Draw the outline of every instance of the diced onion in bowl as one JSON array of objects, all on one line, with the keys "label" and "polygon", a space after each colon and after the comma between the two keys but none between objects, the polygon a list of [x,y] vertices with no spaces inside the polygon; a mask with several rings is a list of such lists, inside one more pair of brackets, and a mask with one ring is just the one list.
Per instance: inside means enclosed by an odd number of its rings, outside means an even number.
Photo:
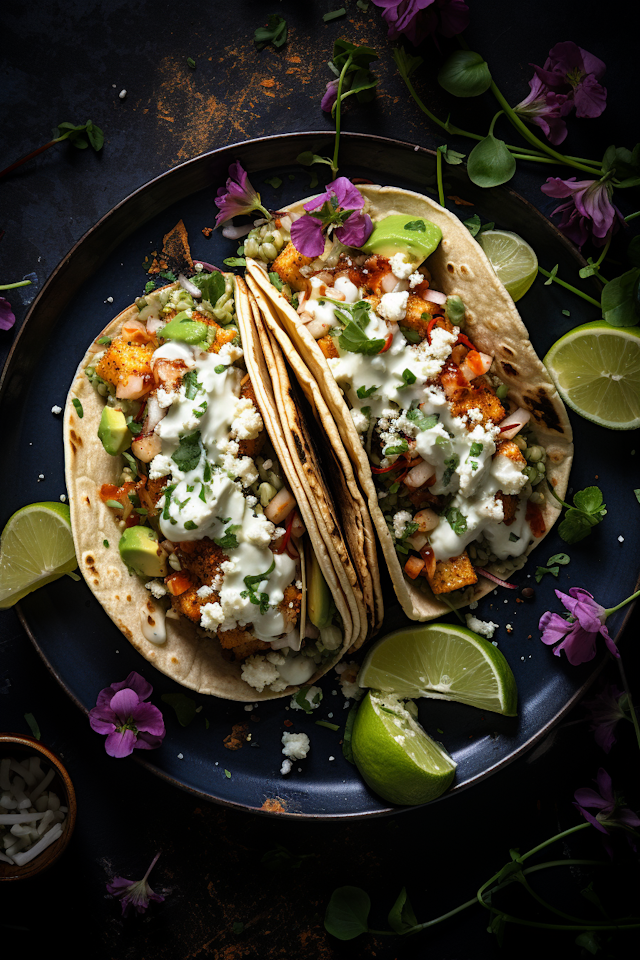
[{"label": "diced onion in bowl", "polygon": [[529,421],[531,416],[530,412],[520,407],[516,411],[507,417],[499,424],[500,434],[500,439],[513,439],[524,425]]},{"label": "diced onion in bowl", "polygon": [[29,758],[20,762],[6,756],[0,762],[0,845],[3,849],[0,859],[4,862],[21,866],[38,856],[42,851],[62,835],[65,815],[69,808],[61,806],[59,798],[52,792],[44,793],[55,773],[53,766],[47,773],[40,769],[39,757]]}]

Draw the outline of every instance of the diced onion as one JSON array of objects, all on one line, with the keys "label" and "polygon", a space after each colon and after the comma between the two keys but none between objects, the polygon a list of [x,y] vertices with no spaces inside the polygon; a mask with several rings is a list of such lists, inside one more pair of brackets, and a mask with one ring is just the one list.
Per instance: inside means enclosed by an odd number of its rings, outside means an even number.
[{"label": "diced onion", "polygon": [[276,524],[284,520],[296,506],[296,501],[288,489],[284,486],[270,502],[265,509],[264,513],[268,520]]},{"label": "diced onion", "polygon": [[435,467],[424,461],[423,461],[410,470],[404,480],[405,485],[411,488],[417,488],[423,486],[435,473]]},{"label": "diced onion", "polygon": [[231,220],[230,222],[225,225],[222,230],[222,234],[226,239],[237,240],[247,235],[253,228],[253,224],[251,223],[239,226],[235,226]]},{"label": "diced onion", "polygon": [[151,317],[147,320],[146,325],[147,332],[151,338],[165,325],[165,321],[161,319],[155,317]]},{"label": "diced onion", "polygon": [[493,362],[493,357],[479,351],[475,350],[469,352],[461,365],[460,369],[465,378],[469,381],[488,372]]},{"label": "diced onion", "polygon": [[529,421],[531,416],[530,412],[520,407],[516,411],[507,417],[499,424],[500,434],[500,439],[513,439],[524,425]]},{"label": "diced onion", "polygon": [[381,290],[385,293],[389,293],[394,291],[398,283],[398,279],[394,275],[393,273],[387,273],[383,278],[380,284]]},{"label": "diced onion", "polygon": [[177,276],[181,287],[187,291],[194,299],[199,299],[203,296],[201,290],[181,273]]},{"label": "diced onion", "polygon": [[149,389],[142,376],[138,376],[130,375],[124,383],[119,382],[116,388],[116,397],[120,399],[140,399]]},{"label": "diced onion", "polygon": [[443,293],[430,289],[426,289],[422,294],[422,299],[431,302],[442,305],[446,303],[447,295]]},{"label": "diced onion", "polygon": [[161,452],[162,446],[161,439],[155,432],[148,435],[142,436],[134,439],[131,446],[134,456],[142,462],[149,463]]}]

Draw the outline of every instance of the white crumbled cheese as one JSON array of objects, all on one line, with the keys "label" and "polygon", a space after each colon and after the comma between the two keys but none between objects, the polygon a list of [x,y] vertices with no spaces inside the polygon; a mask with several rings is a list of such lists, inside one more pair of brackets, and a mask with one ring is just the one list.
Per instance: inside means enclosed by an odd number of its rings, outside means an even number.
[{"label": "white crumbled cheese", "polygon": [[405,318],[408,298],[408,291],[387,293],[383,295],[376,309],[378,315],[390,322],[398,322]]},{"label": "white crumbled cheese", "polygon": [[271,536],[271,541],[276,541],[286,533],[286,529],[282,527],[275,527]]},{"label": "white crumbled cheese", "polygon": [[268,546],[274,537],[275,525],[262,514],[258,514],[253,517],[248,518],[245,522],[243,533],[245,541],[260,546]]},{"label": "white crumbled cheese", "polygon": [[177,397],[179,395],[175,392],[168,392],[162,387],[158,387],[156,391],[156,398],[159,406],[163,409],[169,408]]},{"label": "white crumbled cheese", "polygon": [[230,365],[243,356],[243,352],[242,347],[234,345],[230,342],[226,342],[222,347],[218,353],[218,358],[220,361]]},{"label": "white crumbled cheese", "polygon": [[278,677],[277,681],[273,681],[269,686],[269,689],[274,692],[277,693],[284,691],[288,685],[288,681],[282,678]]},{"label": "white crumbled cheese", "polygon": [[402,412],[395,422],[395,429],[399,432],[411,438],[417,436],[419,429],[415,422],[416,421],[409,420],[406,415],[406,411],[402,411]]},{"label": "white crumbled cheese", "polygon": [[127,93],[126,89],[122,89],[118,95],[121,100],[124,100],[126,97]]},{"label": "white crumbled cheese", "polygon": [[459,335],[459,328],[454,326],[452,334],[440,327],[434,327],[431,332],[431,344],[426,338],[412,348],[417,361],[423,365],[423,375],[428,379],[433,379],[439,374],[452,349]]},{"label": "white crumbled cheese", "polygon": [[467,416],[470,422],[475,423],[481,423],[483,419],[483,415],[482,411],[478,408],[472,408],[467,411]]},{"label": "white crumbled cheese", "polygon": [[478,601],[474,600],[469,603],[469,607],[472,611],[473,610],[477,609],[478,605]]},{"label": "white crumbled cheese", "polygon": [[277,666],[284,664],[287,658],[277,651],[272,651],[266,655],[266,659],[271,663]]},{"label": "white crumbled cheese", "polygon": [[493,637],[495,630],[499,628],[499,624],[488,621],[483,621],[470,614],[466,614],[465,616],[467,627],[474,632],[489,639]]},{"label": "white crumbled cheese", "polygon": [[425,277],[418,271],[416,271],[409,276],[409,280],[410,288],[412,289],[420,285],[424,281]]},{"label": "white crumbled cheese", "polygon": [[153,580],[145,584],[146,589],[149,590],[153,597],[159,599],[165,595],[166,595],[167,591],[165,584],[158,580]]},{"label": "white crumbled cheese", "polygon": [[202,599],[205,599],[215,593],[213,586],[203,585],[196,592],[197,596]]},{"label": "white crumbled cheese", "polygon": [[257,497],[253,496],[254,495],[250,495],[246,497],[246,502],[249,507],[251,507],[256,506],[256,505],[258,501]]},{"label": "white crumbled cheese", "polygon": [[231,435],[239,440],[246,440],[255,439],[259,434],[263,428],[263,421],[261,416],[250,397],[240,397],[235,402],[233,414],[234,418],[231,425]]},{"label": "white crumbled cheese", "polygon": [[[312,686],[305,691],[304,698],[309,708],[314,709],[319,708],[322,698],[322,692],[320,687]],[[305,708],[298,703],[295,696],[291,698],[290,705],[291,709],[296,710],[304,710]]]},{"label": "white crumbled cheese", "polygon": [[298,590],[302,590],[303,586],[302,581],[300,580],[296,580],[295,582],[295,586]]},{"label": "white crumbled cheese", "polygon": [[[348,698],[359,699],[364,693],[363,689],[357,684],[357,676],[360,668],[358,663],[354,661],[346,662],[342,661],[341,663],[337,664],[335,669],[340,678],[340,685],[343,695]],[[347,702],[346,706],[350,705]]]},{"label": "white crumbled cheese", "polygon": [[229,574],[234,572],[237,568],[237,561],[229,559],[224,561],[220,564],[220,568],[223,574]]},{"label": "white crumbled cheese", "polygon": [[237,459],[232,455],[227,453],[222,456],[222,464],[223,468],[234,476],[241,480],[243,487],[249,487],[257,479],[259,475],[254,463],[248,455]]},{"label": "white crumbled cheese", "polygon": [[620,535],[619,537],[618,535],[618,540],[620,543],[624,542],[624,537]]},{"label": "white crumbled cheese", "polygon": [[406,262],[402,253],[398,252],[391,257],[389,262],[394,276],[398,279],[401,280],[407,279],[413,271],[412,265]]},{"label": "white crumbled cheese", "polygon": [[288,759],[284,759],[282,765],[280,769],[280,773],[284,775],[289,774],[292,768],[292,762]]},{"label": "white crumbled cheese", "polygon": [[150,465],[149,476],[149,480],[154,480],[171,474],[173,466],[170,456],[159,454],[153,459]]},{"label": "white crumbled cheese", "polygon": [[62,412],[62,408],[58,405],[54,405],[53,407],[52,405],[51,411],[54,415],[58,415]]},{"label": "white crumbled cheese", "polygon": [[261,693],[265,686],[271,686],[280,679],[276,666],[268,661],[264,656],[258,655],[253,655],[242,663],[241,674],[243,680]]},{"label": "white crumbled cheese", "polygon": [[509,495],[519,494],[528,481],[527,475],[523,472],[524,464],[517,463],[499,452],[494,458],[492,462],[491,471],[492,476],[500,483],[500,487],[503,493]]},{"label": "white crumbled cheese", "polygon": [[65,494],[61,494],[59,498],[61,502],[65,502],[67,498]]},{"label": "white crumbled cheese", "polygon": [[412,514],[405,510],[403,510],[396,513],[393,518],[393,526],[396,539],[402,539],[407,523],[412,522]]},{"label": "white crumbled cheese", "polygon": [[475,508],[478,515],[493,520],[498,523],[504,521],[504,506],[502,501],[493,497],[489,497],[477,503]]},{"label": "white crumbled cheese", "polygon": [[379,500],[383,499],[389,495],[389,491],[387,490],[378,489],[377,494],[377,496]]},{"label": "white crumbled cheese", "polygon": [[362,434],[367,431],[369,424],[369,418],[354,406],[350,412],[357,434]]},{"label": "white crumbled cheese", "polygon": [[216,601],[215,603],[206,603],[201,609],[201,617],[200,624],[204,629],[216,632],[218,627],[222,624],[225,619],[220,603]]},{"label": "white crumbled cheese", "polygon": [[296,733],[284,732],[282,736],[282,741],[283,747],[282,752],[284,756],[296,760],[300,760],[306,757],[310,749],[310,741],[308,735],[304,733]]}]

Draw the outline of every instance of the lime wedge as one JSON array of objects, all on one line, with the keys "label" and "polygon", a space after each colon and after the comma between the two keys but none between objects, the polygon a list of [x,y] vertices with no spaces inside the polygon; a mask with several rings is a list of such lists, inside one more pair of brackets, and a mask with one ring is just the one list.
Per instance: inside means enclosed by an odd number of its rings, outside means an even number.
[{"label": "lime wedge", "polygon": [[448,788],[454,776],[456,764],[441,746],[431,739],[403,705],[394,697],[370,691],[361,703],[356,716],[352,736],[353,757],[360,773],[372,790],[390,802],[403,805],[423,804],[438,797]]},{"label": "lime wedge", "polygon": [[538,273],[538,262],[536,254],[530,245],[515,233],[501,230],[486,230],[479,235],[477,239],[491,263],[492,267],[514,302],[518,301],[530,288]]},{"label": "lime wedge", "polygon": [[77,564],[71,530],[69,505],[58,502],[42,502],[25,506],[12,515],[5,526],[0,539],[0,608],[4,609],[12,606],[28,593],[76,569]]},{"label": "lime wedge", "polygon": [[401,697],[420,697],[451,700],[508,716],[515,716],[517,708],[517,690],[514,676],[502,653],[492,643],[463,627],[440,622],[400,630],[383,638],[373,646],[362,665],[358,679],[360,686],[369,687]]},{"label": "lime wedge", "polygon": [[543,359],[563,400],[580,415],[593,422],[609,429],[630,430],[640,427],[640,327],[612,327],[602,319],[575,328],[556,342]]}]

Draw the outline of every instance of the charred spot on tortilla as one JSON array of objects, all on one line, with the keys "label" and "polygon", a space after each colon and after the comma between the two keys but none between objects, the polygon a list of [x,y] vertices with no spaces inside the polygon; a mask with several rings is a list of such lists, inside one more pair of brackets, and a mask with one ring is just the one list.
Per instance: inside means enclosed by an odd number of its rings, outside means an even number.
[{"label": "charred spot on tortilla", "polygon": [[461,264],[459,270],[460,268],[460,273],[465,276],[470,275],[471,271],[469,269],[465,264]]},{"label": "charred spot on tortilla", "polygon": [[89,565],[94,565],[95,561],[93,557],[89,555],[85,558],[85,562]]},{"label": "charred spot on tortilla", "polygon": [[293,434],[296,447],[296,451],[302,463],[305,463],[307,458],[306,453],[299,438],[297,434]]},{"label": "charred spot on tortilla", "polygon": [[504,353],[505,353],[513,357],[516,356],[515,352],[509,347],[507,345],[503,345],[502,348]]},{"label": "charred spot on tortilla", "polygon": [[152,601],[148,599],[147,604],[147,608],[151,613],[155,613],[155,607]]},{"label": "charred spot on tortilla", "polygon": [[564,434],[564,430],[561,424],[555,407],[543,388],[539,388],[537,394],[537,398],[529,396],[525,398],[527,405],[531,410],[535,419],[550,429],[560,434]]},{"label": "charred spot on tortilla", "polygon": [[73,428],[70,431],[70,438],[72,443],[76,443],[78,447],[82,446],[82,439],[78,436]]},{"label": "charred spot on tortilla", "polygon": [[452,274],[455,272],[455,267],[453,263],[449,262],[446,266],[447,271]]},{"label": "charred spot on tortilla", "polygon": [[504,371],[507,375],[514,377],[518,377],[518,371],[510,363],[506,362],[502,362],[501,364]]}]

